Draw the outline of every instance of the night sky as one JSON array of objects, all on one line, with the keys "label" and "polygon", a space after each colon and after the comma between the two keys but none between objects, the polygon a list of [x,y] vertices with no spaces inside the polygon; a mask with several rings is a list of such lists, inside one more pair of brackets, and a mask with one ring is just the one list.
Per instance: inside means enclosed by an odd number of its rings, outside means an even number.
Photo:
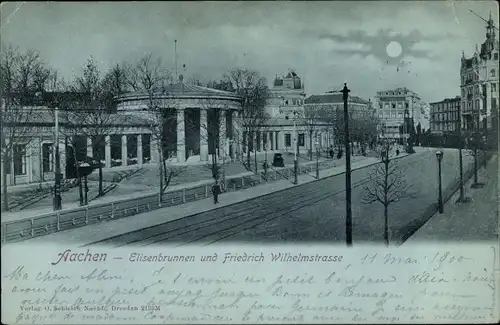
[{"label": "night sky", "polygon": [[[471,56],[476,43],[483,43],[485,35],[484,22],[467,9],[471,9],[486,19],[491,11],[498,27],[498,7],[495,1],[469,1],[383,2],[341,1],[335,2],[255,2],[169,3],[165,2],[135,3],[2,3],[1,20],[1,32],[2,44],[12,44],[22,49],[33,48],[38,49],[45,61],[68,79],[79,73],[82,66],[91,54],[103,69],[123,61],[132,61],[149,52],[161,57],[174,72],[174,40],[177,39],[179,69],[187,78],[195,76],[203,81],[221,78],[224,72],[235,67],[257,69],[271,82],[276,74],[285,75],[291,67],[305,80],[307,94],[319,93],[338,88],[346,81],[354,94],[367,98],[384,89],[405,86],[420,94],[424,100],[431,102],[459,95],[461,50]],[[400,55],[397,47],[388,53],[387,46],[392,40],[402,46]]]}]

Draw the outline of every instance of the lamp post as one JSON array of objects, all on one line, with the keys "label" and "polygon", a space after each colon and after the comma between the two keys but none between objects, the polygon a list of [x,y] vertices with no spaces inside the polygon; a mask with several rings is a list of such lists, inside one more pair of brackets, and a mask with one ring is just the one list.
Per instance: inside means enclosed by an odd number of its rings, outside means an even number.
[{"label": "lamp post", "polygon": [[350,157],[351,153],[350,150],[349,127],[348,123],[349,119],[348,112],[348,95],[350,91],[347,87],[346,82],[342,91],[343,95],[344,105],[344,114],[345,136],[345,144],[346,166],[346,171],[345,175],[346,183],[346,242],[347,246],[352,246],[352,222],[351,199],[351,172]]},{"label": "lamp post", "polygon": [[319,179],[319,143],[317,139],[315,143],[316,149],[316,179]]},{"label": "lamp post", "polygon": [[439,213],[443,213],[444,207],[443,209],[442,190],[441,171],[441,164],[443,156],[443,152],[439,150],[439,151],[436,152],[436,155],[438,163],[438,199]]},{"label": "lamp post", "polygon": [[297,185],[298,183],[298,162],[297,158],[298,144],[296,124],[296,111],[293,112],[294,116],[293,122],[294,134],[294,184]]},{"label": "lamp post", "polygon": [[62,201],[61,196],[61,177],[60,164],[59,141],[59,117],[57,104],[56,102],[54,107],[55,113],[55,183],[54,187],[53,210],[61,210],[62,206],[61,201]]}]

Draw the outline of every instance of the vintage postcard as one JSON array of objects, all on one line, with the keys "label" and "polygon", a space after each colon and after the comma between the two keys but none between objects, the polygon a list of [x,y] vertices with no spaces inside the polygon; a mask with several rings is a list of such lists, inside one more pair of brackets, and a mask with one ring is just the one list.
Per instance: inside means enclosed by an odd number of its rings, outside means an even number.
[{"label": "vintage postcard", "polygon": [[1,321],[6,324],[362,324],[497,323],[500,319],[500,263],[498,199],[499,61],[499,7],[495,1],[367,1],[217,2],[10,2],[1,3],[1,111]]}]

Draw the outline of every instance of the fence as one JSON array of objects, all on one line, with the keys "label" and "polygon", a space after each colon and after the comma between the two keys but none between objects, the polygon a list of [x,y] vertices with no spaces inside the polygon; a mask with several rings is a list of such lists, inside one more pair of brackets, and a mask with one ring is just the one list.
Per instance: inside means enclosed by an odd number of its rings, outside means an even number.
[{"label": "fence", "polygon": [[[203,185],[164,193],[161,199],[159,194],[152,194],[131,199],[125,199],[108,203],[92,205],[49,213],[29,218],[2,223],[1,232],[2,243],[17,242],[66,230],[109,220],[118,219],[153,210],[163,207],[173,206],[195,201],[209,197],[211,193],[211,182]],[[290,179],[294,174],[293,166],[279,169],[274,169],[252,175],[226,178],[226,192],[236,191],[256,186],[263,183]],[[316,163],[299,166],[299,174],[306,174],[315,171]],[[324,161],[319,164],[320,169],[331,168],[335,164],[331,161]]]}]

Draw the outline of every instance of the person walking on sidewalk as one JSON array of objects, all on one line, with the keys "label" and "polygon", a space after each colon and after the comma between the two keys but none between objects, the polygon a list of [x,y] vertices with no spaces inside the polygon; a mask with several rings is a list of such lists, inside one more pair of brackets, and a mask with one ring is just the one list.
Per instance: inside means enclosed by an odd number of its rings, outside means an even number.
[{"label": "person walking on sidewalk", "polygon": [[216,182],[212,187],[212,192],[214,200],[214,204],[218,204],[218,197],[221,192],[221,189],[218,183]]}]

